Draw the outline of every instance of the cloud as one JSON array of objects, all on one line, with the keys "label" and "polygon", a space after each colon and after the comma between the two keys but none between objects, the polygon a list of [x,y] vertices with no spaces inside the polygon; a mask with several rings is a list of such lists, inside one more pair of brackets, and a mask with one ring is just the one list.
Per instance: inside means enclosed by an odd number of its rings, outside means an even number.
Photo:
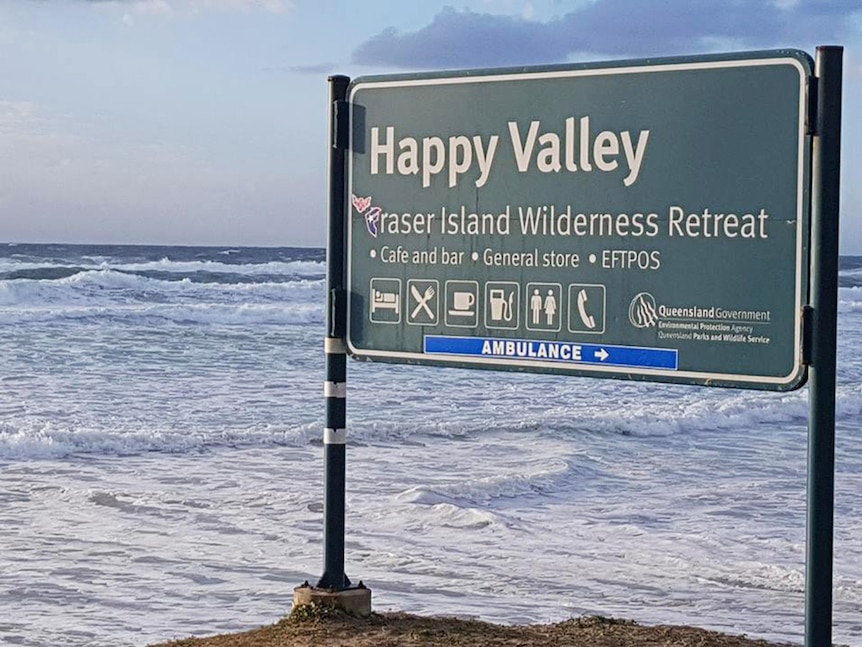
[{"label": "cloud", "polygon": [[[131,7],[131,11],[124,12],[122,20],[126,25],[134,25],[134,19],[133,15],[149,16],[162,15],[169,15],[173,12],[170,5],[166,0],[138,0],[134,2],[126,3]],[[106,0],[88,0],[92,2],[103,2]]]},{"label": "cloud", "polygon": [[559,60],[566,54],[557,37],[548,38],[554,29],[553,23],[540,23],[513,16],[481,14],[468,11],[460,12],[448,7],[437,14],[431,23],[416,32],[403,34],[390,27],[362,44],[353,52],[353,62],[358,64],[403,67],[437,67],[499,65]]},{"label": "cloud", "polygon": [[789,46],[808,47],[814,44],[838,42],[858,31],[862,0],[737,0],[719,3],[712,0],[596,0],[558,18],[543,22],[529,19],[524,15],[494,15],[444,8],[429,24],[414,32],[402,33],[391,27],[370,38],[354,50],[353,62],[360,65],[411,68],[479,67],[563,62],[574,55],[647,56],[714,51],[722,49],[753,49]]},{"label": "cloud", "polygon": [[26,101],[16,101],[0,100],[0,133],[8,134],[7,129],[30,123],[35,118],[36,108],[34,103]]},{"label": "cloud", "polygon": [[236,10],[245,11],[259,9],[276,14],[285,13],[293,7],[293,0],[83,0],[83,2],[96,5],[114,5],[131,7],[135,13],[146,15],[162,14],[169,14],[176,10],[202,11],[207,10]]},{"label": "cloud", "polygon": [[288,0],[186,0],[186,3],[194,7],[202,9],[233,10],[240,10],[245,11],[259,8],[271,13],[286,13],[291,7],[293,3]]},{"label": "cloud", "polygon": [[302,74],[311,74],[320,75],[329,73],[336,69],[337,65],[333,63],[328,63],[325,62],[313,64],[288,66],[286,69],[291,72]]},{"label": "cloud", "polygon": [[53,159],[55,149],[66,147],[74,147],[82,142],[79,135],[60,129],[56,120],[44,115],[37,104],[29,101],[18,101],[0,100],[0,141],[4,142],[0,150],[0,167],[7,164],[9,169],[21,165],[21,160],[25,158],[30,159],[34,153],[44,154]]}]

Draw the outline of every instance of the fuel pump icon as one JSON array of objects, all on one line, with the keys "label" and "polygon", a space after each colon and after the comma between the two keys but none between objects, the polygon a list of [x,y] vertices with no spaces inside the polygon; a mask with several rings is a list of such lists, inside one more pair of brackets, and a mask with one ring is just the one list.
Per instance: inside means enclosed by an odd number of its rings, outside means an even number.
[{"label": "fuel pump icon", "polygon": [[485,326],[490,329],[516,329],[519,325],[519,302],[520,284],[512,282],[500,281],[492,281],[485,284]]},{"label": "fuel pump icon", "polygon": [[513,306],[514,292],[509,292],[507,299],[505,290],[501,289],[491,289],[489,293],[489,299],[491,311],[491,320],[497,322],[511,322],[513,317]]}]

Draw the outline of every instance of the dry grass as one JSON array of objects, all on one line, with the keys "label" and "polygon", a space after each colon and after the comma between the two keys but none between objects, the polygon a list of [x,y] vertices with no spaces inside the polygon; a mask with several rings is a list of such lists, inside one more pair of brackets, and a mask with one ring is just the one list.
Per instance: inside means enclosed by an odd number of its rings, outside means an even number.
[{"label": "dry grass", "polygon": [[472,620],[442,617],[423,617],[402,613],[373,614],[364,618],[354,617],[329,607],[312,604],[295,607],[291,615],[273,625],[239,634],[183,639],[150,647],[408,647],[681,647],[777,647],[778,644],[684,626],[643,626],[631,621],[595,616],[585,617],[547,625],[503,626]]}]

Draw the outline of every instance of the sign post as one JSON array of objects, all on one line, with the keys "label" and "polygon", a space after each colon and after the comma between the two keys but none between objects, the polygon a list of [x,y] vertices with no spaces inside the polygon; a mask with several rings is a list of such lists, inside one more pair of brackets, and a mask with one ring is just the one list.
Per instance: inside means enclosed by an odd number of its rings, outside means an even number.
[{"label": "sign post", "polygon": [[294,589],[294,605],[317,603],[337,607],[358,615],[371,614],[371,591],[360,582],[355,588],[345,573],[346,453],[346,351],[344,340],[346,325],[346,304],[344,288],[345,224],[345,165],[347,105],[344,101],[349,78],[338,75],[329,78],[330,123],[328,224],[327,239],[325,366],[324,396],[325,400],[324,467],[323,573],[316,586],[306,583]]},{"label": "sign post", "polygon": [[324,487],[325,491],[324,512],[324,572],[317,587],[341,590],[351,586],[344,569],[345,484],[346,460],[346,353],[343,345],[345,316],[343,304],[344,212],[344,149],[338,142],[338,106],[343,102],[349,78],[334,75],[330,80],[331,126],[329,208],[327,259],[327,297],[325,351],[325,374]]},{"label": "sign post", "polygon": [[805,647],[830,647],[832,643],[832,594],[833,572],[836,354],[838,284],[838,253],[841,115],[843,47],[818,47],[816,61],[817,87],[817,113],[813,163],[812,266],[811,276],[812,336],[814,340],[810,373],[809,407],[808,499],[805,625]]}]

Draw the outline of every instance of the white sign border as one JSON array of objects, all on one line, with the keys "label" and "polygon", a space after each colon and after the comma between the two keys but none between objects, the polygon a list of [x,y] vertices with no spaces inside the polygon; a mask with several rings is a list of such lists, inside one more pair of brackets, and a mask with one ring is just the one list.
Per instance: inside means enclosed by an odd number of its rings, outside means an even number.
[{"label": "white sign border", "polygon": [[[642,375],[648,377],[664,378],[668,381],[703,383],[714,381],[740,386],[764,384],[778,386],[791,386],[799,381],[804,368],[802,360],[802,309],[804,305],[803,264],[806,233],[803,229],[803,217],[805,206],[805,163],[807,95],[807,71],[800,60],[791,56],[763,56],[757,58],[746,58],[652,64],[648,63],[583,69],[556,70],[410,79],[360,80],[351,86],[347,102],[352,103],[356,93],[361,90],[496,82],[702,70],[789,65],[797,69],[800,79],[798,127],[795,295],[795,305],[798,315],[794,323],[794,369],[786,376],[765,376],[692,371],[623,367],[582,366],[573,367],[571,371],[561,370],[559,364],[519,360],[507,362],[498,358],[467,358],[459,356],[434,355],[433,359],[423,352],[373,350],[357,348],[351,342],[350,318],[352,295],[352,279],[353,223],[349,198],[347,202],[346,281],[348,315],[346,338],[347,351],[353,356],[419,362],[431,364],[475,365],[487,368],[502,366],[521,370],[525,367],[584,376],[608,373],[617,376]],[[353,195],[353,156],[348,154],[347,196]],[[353,141],[353,121],[350,120],[349,141]]]}]

